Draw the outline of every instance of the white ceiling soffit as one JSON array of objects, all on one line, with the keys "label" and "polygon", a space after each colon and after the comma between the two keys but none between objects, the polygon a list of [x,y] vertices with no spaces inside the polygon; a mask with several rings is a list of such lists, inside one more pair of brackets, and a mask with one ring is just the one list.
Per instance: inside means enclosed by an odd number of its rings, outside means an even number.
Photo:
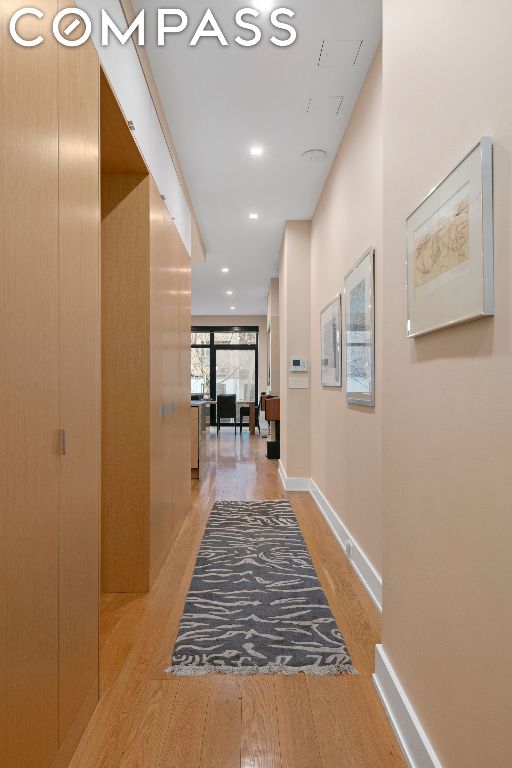
[{"label": "white ceiling soffit", "polygon": [[[268,11],[257,21],[263,31],[263,39],[256,47],[244,48],[233,42],[239,31],[234,21],[236,11],[245,6],[236,0],[224,0],[209,4],[230,45],[223,48],[215,38],[203,38],[194,48],[188,45],[207,7],[190,0],[183,0],[179,5],[189,16],[189,27],[182,33],[168,35],[164,47],[156,47],[156,16],[161,0],[132,0],[136,12],[146,8],[146,48],[207,250],[206,264],[193,264],[192,305],[193,314],[265,314],[269,278],[278,274],[279,251],[285,221],[311,218],[369,67],[382,36],[382,0],[297,0],[273,5],[288,7],[296,13],[292,23],[298,31],[297,41],[289,47],[276,47],[269,42],[272,30]],[[323,148],[328,154],[323,162],[302,159],[304,151]],[[265,153],[260,157],[250,157],[250,146],[261,145]],[[255,0],[246,7],[259,7],[262,0]],[[258,220],[250,219],[250,213],[258,213]]]}]

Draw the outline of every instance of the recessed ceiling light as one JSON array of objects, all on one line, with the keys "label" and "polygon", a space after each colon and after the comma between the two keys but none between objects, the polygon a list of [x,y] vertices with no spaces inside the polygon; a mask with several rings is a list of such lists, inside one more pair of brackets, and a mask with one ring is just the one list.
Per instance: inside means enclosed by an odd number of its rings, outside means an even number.
[{"label": "recessed ceiling light", "polygon": [[257,220],[259,218],[259,214],[257,213],[250,213],[249,216],[250,219],[253,220]]},{"label": "recessed ceiling light", "polygon": [[233,293],[233,291],[231,290],[229,290],[227,291],[226,292],[227,295],[232,295]]},{"label": "recessed ceiling light", "polygon": [[224,273],[228,273],[229,272],[229,268],[225,267],[223,267],[221,271]]},{"label": "recessed ceiling light", "polygon": [[237,309],[236,308],[235,306],[231,306],[230,308],[232,311]]},{"label": "recessed ceiling light", "polygon": [[263,154],[263,147],[258,145],[255,145],[250,148],[250,152],[251,156],[255,157],[262,156]]}]

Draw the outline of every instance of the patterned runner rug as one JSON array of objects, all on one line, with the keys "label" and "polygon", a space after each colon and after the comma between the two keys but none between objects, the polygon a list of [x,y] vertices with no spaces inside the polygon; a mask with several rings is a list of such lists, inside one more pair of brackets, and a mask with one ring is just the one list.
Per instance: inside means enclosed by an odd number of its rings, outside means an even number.
[{"label": "patterned runner rug", "polygon": [[304,673],[318,675],[347,673],[356,674],[343,638],[330,609],[290,504],[285,500],[258,502],[217,502],[212,510],[196,562],[173,653],[171,667],[165,671],[180,675],[200,675],[216,672],[234,674]]}]

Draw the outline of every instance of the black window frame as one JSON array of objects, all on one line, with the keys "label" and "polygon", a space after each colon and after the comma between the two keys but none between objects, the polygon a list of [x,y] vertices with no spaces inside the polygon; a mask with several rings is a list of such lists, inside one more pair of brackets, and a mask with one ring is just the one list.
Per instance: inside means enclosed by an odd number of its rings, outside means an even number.
[{"label": "black window frame", "polygon": [[[259,372],[258,368],[259,332],[259,326],[241,326],[237,325],[229,326],[199,326],[195,325],[191,327],[191,334],[196,333],[210,333],[210,340],[209,344],[191,344],[191,348],[210,349],[210,399],[215,401],[217,396],[216,389],[217,384],[216,379],[216,350],[253,350],[255,353],[255,384],[254,389],[256,406],[259,400],[258,392]],[[215,344],[215,333],[227,333],[231,332],[252,333],[256,333],[256,344]],[[216,426],[216,406],[212,404],[210,422],[212,426]],[[236,422],[236,426],[240,427],[240,422]]]}]

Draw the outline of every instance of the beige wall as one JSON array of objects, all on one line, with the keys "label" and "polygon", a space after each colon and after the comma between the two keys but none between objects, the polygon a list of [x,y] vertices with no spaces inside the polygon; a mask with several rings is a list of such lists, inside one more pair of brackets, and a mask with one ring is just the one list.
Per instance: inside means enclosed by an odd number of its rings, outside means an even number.
[{"label": "beige wall", "polygon": [[270,278],[267,306],[267,331],[270,331],[270,344],[271,348],[270,355],[270,385],[272,394],[280,394],[280,342],[279,319],[279,278]]},{"label": "beige wall", "polygon": [[226,316],[218,315],[193,315],[191,319],[191,326],[259,326],[258,370],[258,395],[266,389],[267,371],[266,373],[267,361],[267,318],[262,315],[239,315],[231,314]]},{"label": "beige wall", "polygon": [[[512,4],[507,0],[483,3],[479,0],[384,0],[384,404],[384,483],[385,529],[383,640],[386,651],[445,768],[508,768],[512,763],[512,667],[511,658],[512,612],[512,397],[512,275],[512,103],[510,97]],[[480,138],[487,134],[495,139],[494,167],[496,317],[442,331],[415,340],[405,340],[404,219]]]},{"label": "beige wall", "polygon": [[[313,425],[311,447],[311,468],[312,478],[377,569],[381,573],[383,528],[382,513],[382,273],[382,62],[380,50],[373,63],[313,218],[311,234],[311,415]],[[320,310],[340,291],[343,295],[344,277],[370,245],[376,248],[376,408],[347,405],[344,385],[345,362],[343,359],[343,388],[323,388],[320,383]]]},{"label": "beige wall", "polygon": [[286,224],[280,256],[279,303],[280,315],[281,443],[280,448],[281,460],[288,478],[310,478],[311,417],[311,389],[289,390],[288,385],[288,360],[292,355],[310,358],[310,324],[309,315],[310,293],[310,283],[311,221],[291,221]]}]

